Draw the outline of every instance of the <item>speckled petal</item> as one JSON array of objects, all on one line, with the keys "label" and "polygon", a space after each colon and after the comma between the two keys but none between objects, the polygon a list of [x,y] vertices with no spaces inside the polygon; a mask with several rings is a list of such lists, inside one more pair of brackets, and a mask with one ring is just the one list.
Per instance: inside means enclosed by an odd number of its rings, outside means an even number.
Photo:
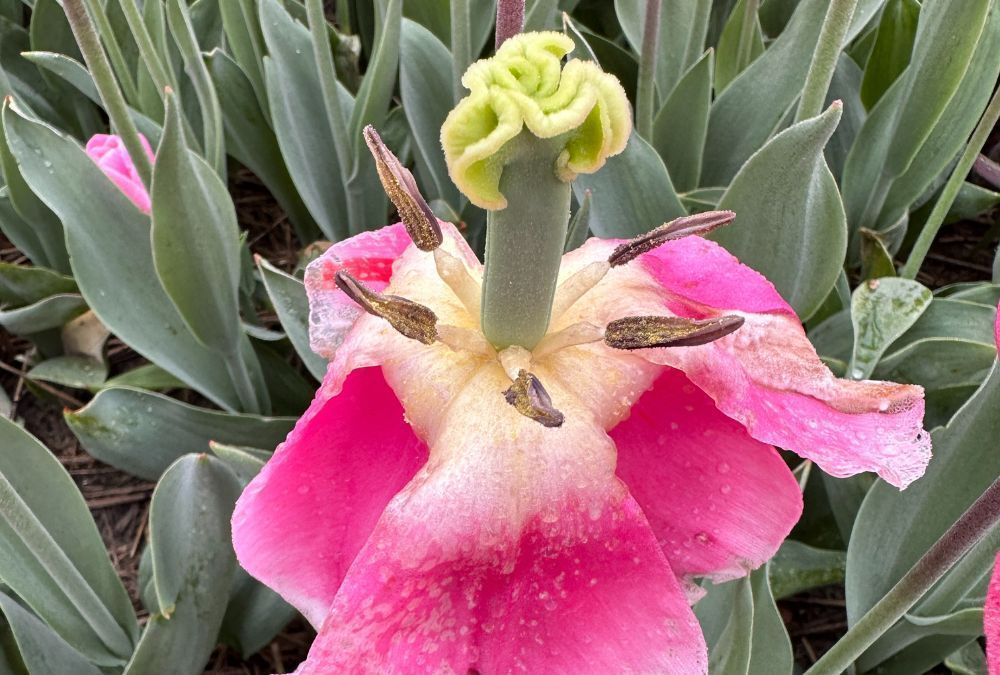
[{"label": "speckled petal", "polygon": [[319,626],[350,564],[367,540],[385,506],[426,462],[427,450],[405,422],[401,406],[385,382],[379,367],[357,370],[348,376],[332,371],[328,378],[346,378],[339,393],[324,387],[284,443],[240,497],[233,518],[233,542],[241,564],[249,573],[282,595],[315,625]]},{"label": "speckled petal", "polygon": [[691,383],[679,370],[666,369],[632,409],[631,415],[610,432],[618,450],[617,472],[645,513],[675,573],[682,578],[708,577],[718,582],[740,577],[771,558],[797,521],[802,511],[801,490],[776,449],[750,437],[742,426],[719,412],[710,398]]},{"label": "speckled petal", "polygon": [[[117,135],[97,134],[89,139],[86,145],[86,152],[98,165],[102,170],[143,213],[150,213],[150,198],[121,139]],[[145,136],[139,134],[140,141],[150,161],[154,161],[154,154]]]},{"label": "speckled petal", "polygon": [[[820,360],[793,311],[764,277],[742,264],[718,245],[697,236],[665,243],[629,264],[612,269],[604,279],[555,322],[557,327],[583,321],[606,325],[610,320],[629,315],[672,315],[701,319],[730,315],[742,316],[746,323],[732,335],[703,346],[638,350],[634,353],[656,363],[683,370],[692,382],[707,393],[723,413],[743,424],[755,439],[794,451],[814,461],[829,474],[843,477],[870,470],[901,489],[922,475],[930,458],[930,436],[923,429],[924,393],[920,386],[873,381],[850,381],[836,378]],[[578,268],[609,254],[618,241],[592,241],[567,258],[567,269]]]},{"label": "speckled petal", "polygon": [[[331,673],[513,673],[518,672],[600,674],[618,672],[696,675],[707,673],[707,655],[703,637],[685,597],[635,502],[624,493],[605,505],[596,519],[573,504],[563,504],[557,520],[530,519],[516,539],[496,537],[487,548],[472,519],[440,502],[435,514],[423,513],[406,501],[421,498],[413,491],[394,502],[345,581],[299,675],[327,675]],[[441,537],[435,525],[443,518],[464,524],[468,538],[456,549],[425,546]]]}]

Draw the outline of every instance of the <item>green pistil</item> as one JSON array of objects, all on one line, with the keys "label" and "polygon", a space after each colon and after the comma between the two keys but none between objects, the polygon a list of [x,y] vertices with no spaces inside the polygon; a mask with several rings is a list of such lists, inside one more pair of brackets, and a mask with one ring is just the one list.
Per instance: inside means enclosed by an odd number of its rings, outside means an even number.
[{"label": "green pistil", "polygon": [[461,81],[470,92],[449,115],[442,129],[442,141],[451,178],[472,203],[488,210],[482,317],[483,333],[498,349],[516,344],[531,350],[547,331],[569,216],[570,184],[577,174],[597,171],[609,157],[624,150],[631,128],[631,115],[626,95],[615,77],[602,72],[595,63],[573,59],[562,65],[562,58],[573,49],[573,40],[556,32],[522,34],[506,40],[495,56],[472,64]]}]

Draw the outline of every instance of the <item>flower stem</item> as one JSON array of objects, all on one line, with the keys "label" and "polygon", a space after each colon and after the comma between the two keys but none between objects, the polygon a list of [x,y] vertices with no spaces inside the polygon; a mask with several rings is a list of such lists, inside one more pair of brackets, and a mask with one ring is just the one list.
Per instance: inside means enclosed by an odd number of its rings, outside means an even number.
[{"label": "flower stem", "polygon": [[68,21],[109,116],[112,125],[120,136],[143,184],[148,190],[151,178],[151,163],[140,140],[138,132],[130,116],[127,104],[117,83],[109,62],[82,0],[64,0],[64,8]]},{"label": "flower stem", "polygon": [[461,77],[473,60],[472,53],[470,31],[470,15],[469,0],[451,0],[451,48],[453,64],[453,75],[454,97],[456,102],[462,98],[462,92]]},{"label": "flower stem", "polygon": [[827,94],[858,0],[831,0],[820,33],[810,66],[796,114],[795,123],[819,115],[823,108]]},{"label": "flower stem", "polygon": [[497,49],[509,38],[521,32],[524,26],[525,8],[525,0],[498,0],[496,25],[495,48]]},{"label": "flower stem", "polygon": [[640,136],[651,142],[653,130],[654,112],[654,103],[656,95],[655,82],[657,55],[659,44],[661,0],[647,0],[637,86],[636,101],[636,129]]},{"label": "flower stem", "polygon": [[955,200],[964,180],[975,162],[979,152],[1000,117],[1000,90],[997,90],[991,100],[943,189],[941,194],[918,237],[908,258],[900,273],[901,277],[911,279],[915,278],[948,212]]},{"label": "flower stem", "polygon": [[920,559],[911,568],[884,597],[880,600],[825,654],[807,671],[805,675],[839,675],[912,607],[939,580],[1000,521],[1000,478],[997,478],[984,492]]},{"label": "flower stem", "polygon": [[571,186],[555,176],[554,161],[565,139],[538,139],[525,132],[511,142],[513,159],[504,168],[499,185],[501,192],[509,198],[506,209],[488,212],[482,303],[482,327],[485,335],[497,348],[518,345],[530,350],[541,340],[547,329],[568,227]]}]

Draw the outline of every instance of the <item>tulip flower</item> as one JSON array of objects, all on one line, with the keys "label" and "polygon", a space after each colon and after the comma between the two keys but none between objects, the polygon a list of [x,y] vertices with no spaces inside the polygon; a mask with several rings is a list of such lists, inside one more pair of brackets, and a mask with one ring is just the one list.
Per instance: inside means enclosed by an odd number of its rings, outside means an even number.
[{"label": "tulip flower", "polygon": [[[998,555],[995,562],[993,572],[989,583],[984,610],[984,630],[986,641],[986,650],[989,675],[1000,675],[1000,555]],[[998,321],[998,335],[1000,335],[1000,321]]]},{"label": "tulip flower", "polygon": [[[90,138],[86,145],[86,152],[117,187],[144,213],[149,214],[151,206],[149,195],[138,174],[121,138],[117,135],[97,134]],[[139,138],[150,161],[154,160],[154,153],[147,139],[140,133]]]},{"label": "tulip flower", "polygon": [[822,364],[793,311],[765,278],[701,235],[734,219],[730,211],[683,217],[634,240],[593,240],[561,257],[563,230],[545,219],[569,209],[563,181],[599,167],[629,137],[628,106],[616,81],[588,64],[558,62],[573,44],[559,34],[530,34],[508,39],[494,58],[473,65],[463,82],[473,91],[453,112],[442,134],[452,176],[467,195],[491,209],[485,267],[453,226],[435,219],[411,177],[370,128],[365,132],[384,184],[404,222],[340,242],[309,266],[306,274],[312,348],[329,360],[329,370],[310,408],[239,499],[233,521],[234,545],[243,568],[285,597],[319,630],[301,673],[706,673],[708,649],[690,606],[700,595],[697,579],[723,581],[743,576],[772,556],[801,513],[799,485],[774,446],[795,451],[837,477],[870,470],[901,488],[922,474],[930,456],[920,387],[882,382],[839,380]]}]

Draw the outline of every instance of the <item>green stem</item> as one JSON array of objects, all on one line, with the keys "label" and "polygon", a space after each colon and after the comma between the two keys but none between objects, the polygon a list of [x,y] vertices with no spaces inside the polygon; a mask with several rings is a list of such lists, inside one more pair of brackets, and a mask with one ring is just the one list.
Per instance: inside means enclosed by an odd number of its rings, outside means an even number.
[{"label": "green stem", "polygon": [[172,79],[165,66],[156,48],[137,7],[134,0],[122,0],[120,4],[130,30],[135,38],[140,55],[147,70],[152,80],[161,93],[165,87],[170,86],[176,89],[177,85]]},{"label": "green stem", "polygon": [[819,115],[823,109],[827,94],[858,0],[831,0],[826,14],[812,59],[795,118],[797,122]]},{"label": "green stem", "polygon": [[911,568],[884,597],[880,600],[825,654],[807,671],[805,675],[838,675],[848,668],[858,657],[901,618],[938,581],[1000,522],[1000,478],[998,478]]},{"label": "green stem", "polygon": [[541,140],[525,132],[510,142],[512,158],[505,166],[499,184],[500,190],[509,199],[506,209],[488,212],[482,303],[482,327],[485,336],[499,349],[515,344],[531,350],[547,331],[568,226],[571,186],[557,178],[554,171],[554,159],[565,142],[564,138]]},{"label": "green stem", "polygon": [[64,0],[64,7],[67,18],[105,107],[112,125],[121,138],[143,184],[148,190],[151,178],[151,164],[142,144],[137,130],[130,116],[128,106],[116,81],[98,35],[81,0]]},{"label": "green stem", "polygon": [[462,98],[463,90],[461,83],[462,76],[472,61],[472,52],[470,32],[470,13],[469,0],[451,0],[451,47],[453,66],[454,101],[457,101]]},{"label": "green stem", "polygon": [[661,0],[647,0],[641,52],[638,75],[636,99],[636,129],[639,135],[652,142],[654,115],[654,104],[656,95],[655,82],[657,59],[659,44]]},{"label": "green stem", "polygon": [[133,75],[126,62],[107,16],[101,4],[96,0],[85,0],[87,9],[97,26],[97,34],[102,37],[108,55],[123,89],[125,97],[128,101],[136,102],[138,98],[138,90]]},{"label": "green stem", "polygon": [[754,31],[756,30],[757,20],[757,14],[759,7],[759,0],[746,0],[744,15],[739,38],[737,53],[737,64],[738,68],[737,72],[740,72],[748,66],[750,61],[752,48]]},{"label": "green stem", "polygon": [[980,150],[1000,117],[1000,89],[993,96],[971,137],[969,142],[945,185],[939,198],[919,235],[906,262],[899,275],[910,280],[915,278],[949,210],[954,202],[965,179],[974,164]]}]

